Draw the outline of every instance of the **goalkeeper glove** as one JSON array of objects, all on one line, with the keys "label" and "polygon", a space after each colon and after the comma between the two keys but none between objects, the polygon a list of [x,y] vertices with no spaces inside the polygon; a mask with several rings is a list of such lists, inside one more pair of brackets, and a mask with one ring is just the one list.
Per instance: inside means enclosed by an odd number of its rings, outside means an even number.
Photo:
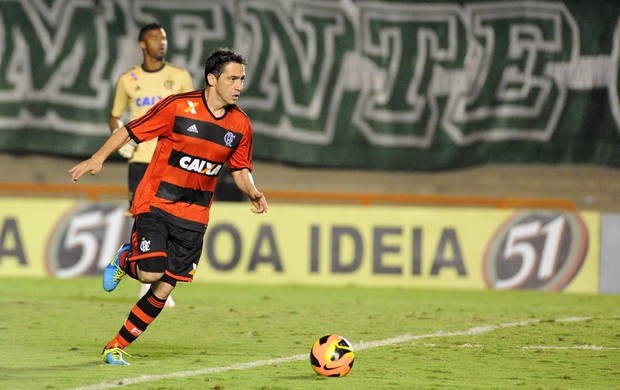
[{"label": "goalkeeper glove", "polygon": [[119,154],[123,157],[127,159],[129,159],[132,157],[137,146],[136,142],[132,140],[128,142],[118,150]]}]

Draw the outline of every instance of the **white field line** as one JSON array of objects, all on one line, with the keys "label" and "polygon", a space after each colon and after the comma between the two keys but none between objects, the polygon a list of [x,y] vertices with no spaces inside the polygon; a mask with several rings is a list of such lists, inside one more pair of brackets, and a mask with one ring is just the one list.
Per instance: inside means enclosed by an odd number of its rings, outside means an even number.
[{"label": "white field line", "polygon": [[608,347],[593,345],[586,345],[564,346],[554,346],[541,345],[537,346],[524,346],[518,347],[525,350],[531,350],[529,349],[538,350],[591,350],[595,351],[612,350],[616,350],[620,349],[620,348],[616,347]]},{"label": "white field line", "polygon": [[[154,375],[143,375],[135,377],[104,382],[79,388],[75,390],[96,390],[105,389],[175,378],[181,378],[239,370],[251,369],[264,366],[286,363],[308,359],[310,355],[307,353],[285,357],[232,364],[226,366],[216,367]],[[543,322],[537,319],[528,320],[476,327],[461,331],[453,331],[449,332],[439,331],[433,333],[422,335],[415,335],[407,334],[377,341],[361,342],[352,344],[354,351],[358,351],[372,348],[390,346],[421,339],[444,337],[475,335],[487,333],[500,329],[520,327],[523,327]],[[556,322],[579,322],[588,320],[591,317],[568,317],[553,320]]]}]

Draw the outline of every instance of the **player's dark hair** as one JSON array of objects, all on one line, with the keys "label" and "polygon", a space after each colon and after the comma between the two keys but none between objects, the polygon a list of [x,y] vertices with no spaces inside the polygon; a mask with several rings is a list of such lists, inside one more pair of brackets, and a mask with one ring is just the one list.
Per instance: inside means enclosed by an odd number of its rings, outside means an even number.
[{"label": "player's dark hair", "polygon": [[141,28],[139,32],[138,40],[139,42],[143,41],[147,32],[153,30],[158,29],[156,30],[163,29],[163,27],[157,23],[153,22],[146,25]]},{"label": "player's dark hair", "polygon": [[222,72],[224,67],[229,63],[237,63],[243,65],[247,65],[247,59],[233,50],[228,48],[218,48],[212,52],[206,60],[204,73],[205,81],[208,85],[208,74],[214,74],[218,79]]}]

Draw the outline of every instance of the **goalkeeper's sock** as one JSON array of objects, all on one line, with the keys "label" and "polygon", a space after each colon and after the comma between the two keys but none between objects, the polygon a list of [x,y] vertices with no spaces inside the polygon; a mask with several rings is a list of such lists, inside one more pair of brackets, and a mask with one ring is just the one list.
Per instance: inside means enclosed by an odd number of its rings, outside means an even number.
[{"label": "goalkeeper's sock", "polygon": [[162,300],[156,297],[150,289],[136,304],[132,309],[128,317],[116,336],[107,344],[106,348],[113,348],[117,343],[121,350],[125,348],[141,335],[152,321],[157,317],[164,307],[166,300]]}]

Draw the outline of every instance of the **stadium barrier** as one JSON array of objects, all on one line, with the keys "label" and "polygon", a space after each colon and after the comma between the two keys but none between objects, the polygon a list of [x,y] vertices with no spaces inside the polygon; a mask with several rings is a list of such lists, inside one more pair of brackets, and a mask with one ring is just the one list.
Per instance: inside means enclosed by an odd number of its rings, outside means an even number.
[{"label": "stadium barrier", "polygon": [[[347,203],[360,205],[383,204],[423,205],[440,206],[511,208],[554,209],[572,211],[576,209],[575,203],[569,199],[551,198],[524,198],[480,196],[401,194],[369,193],[319,192],[280,190],[266,190],[270,201]],[[126,198],[127,194],[126,186],[116,185],[86,185],[35,183],[0,183],[0,195],[34,195],[38,196],[75,195],[84,196],[91,201],[98,201],[111,197],[119,197]]]},{"label": "stadium barrier", "polygon": [[[269,199],[279,205],[263,216],[248,218],[248,205],[243,202],[219,202],[214,208],[204,244],[197,280],[268,283],[351,284],[378,286],[514,289],[535,289],[587,293],[620,294],[620,265],[616,260],[620,214],[603,214],[591,211],[576,211],[574,203],[563,199],[540,199],[440,196],[400,194],[360,194],[269,190]],[[0,276],[48,276],[62,278],[100,274],[119,244],[129,236],[132,220],[126,216],[125,187],[114,185],[0,183]]]},{"label": "stadium barrier", "polygon": [[[600,236],[601,218],[598,212],[481,207],[456,207],[389,205],[274,203],[267,214],[251,215],[247,202],[220,202],[213,207],[195,280],[236,283],[388,286],[397,287],[492,289],[533,289],[587,293],[599,293]],[[72,197],[17,196],[1,198],[0,206],[0,276],[33,276],[65,278],[100,274],[122,242],[129,238],[133,219],[126,215],[127,206],[125,201],[93,201]]]}]

